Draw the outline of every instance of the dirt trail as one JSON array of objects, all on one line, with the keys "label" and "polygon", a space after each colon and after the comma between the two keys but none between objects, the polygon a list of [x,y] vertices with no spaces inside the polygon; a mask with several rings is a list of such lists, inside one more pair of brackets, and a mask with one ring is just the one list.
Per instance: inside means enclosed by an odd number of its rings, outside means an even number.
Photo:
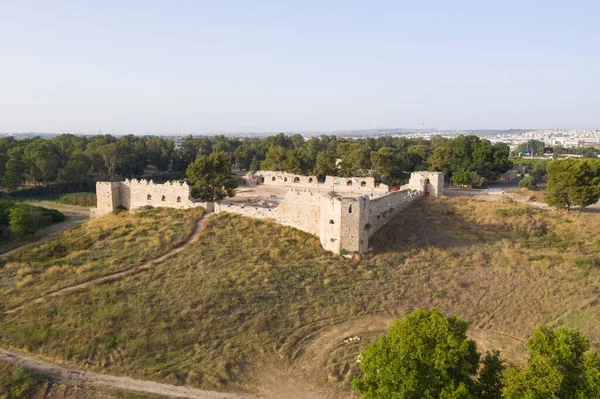
[{"label": "dirt trail", "polygon": [[0,349],[0,361],[6,362],[39,372],[53,381],[66,384],[81,385],[127,390],[168,396],[185,398],[208,399],[258,399],[255,396],[231,394],[212,391],[201,390],[183,386],[177,386],[123,377],[110,376],[48,362],[20,353],[4,349]]},{"label": "dirt trail", "polygon": [[33,239],[22,243],[14,247],[10,247],[9,251],[0,254],[0,257],[7,256],[15,252],[20,250],[29,245],[42,243],[61,234],[66,230],[72,227],[83,223],[88,220],[89,220],[90,212],[88,207],[77,206],[73,206],[55,203],[50,201],[27,201],[26,203],[31,205],[44,207],[50,209],[55,209],[61,212],[65,215],[65,221],[42,228],[35,232]]},{"label": "dirt trail", "polygon": [[144,264],[127,269],[123,271],[101,277],[82,283],[70,286],[51,292],[47,293],[42,296],[32,299],[18,306],[4,312],[4,316],[17,312],[29,304],[42,302],[48,298],[64,295],[78,291],[94,286],[106,283],[117,281],[134,274],[151,268],[164,261],[168,258],[184,250],[189,245],[198,241],[201,232],[208,221],[207,219],[208,213],[199,220],[193,233],[185,243],[178,247],[159,257],[146,262]]}]

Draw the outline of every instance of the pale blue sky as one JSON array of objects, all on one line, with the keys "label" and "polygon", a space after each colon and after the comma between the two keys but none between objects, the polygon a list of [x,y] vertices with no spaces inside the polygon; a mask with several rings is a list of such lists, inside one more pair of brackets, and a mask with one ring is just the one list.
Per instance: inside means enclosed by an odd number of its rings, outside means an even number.
[{"label": "pale blue sky", "polygon": [[0,131],[74,132],[161,133],[273,131],[321,131],[379,126],[417,128],[419,120],[426,120],[426,126],[447,129],[491,128],[600,128],[600,1],[299,1],[54,1],[0,0]]}]

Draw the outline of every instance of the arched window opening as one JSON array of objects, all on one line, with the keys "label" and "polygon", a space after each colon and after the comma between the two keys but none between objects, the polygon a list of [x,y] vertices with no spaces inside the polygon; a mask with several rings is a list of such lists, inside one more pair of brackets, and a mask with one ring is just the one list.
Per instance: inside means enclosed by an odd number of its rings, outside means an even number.
[{"label": "arched window opening", "polygon": [[352,180],[349,180],[346,182],[347,186],[351,186],[352,184]]},{"label": "arched window opening", "polygon": [[276,177],[274,175],[272,178],[272,181],[276,181]]},{"label": "arched window opening", "polygon": [[360,187],[366,187],[366,181],[361,181],[360,185],[362,186]]},{"label": "arched window opening", "polygon": [[293,183],[299,183],[300,181],[299,177],[295,177],[293,181]]},{"label": "arched window opening", "polygon": [[260,183],[264,183],[265,182],[265,178],[263,177],[260,178]]},{"label": "arched window opening", "polygon": [[284,177],[284,182],[287,182],[288,181],[287,177]]},{"label": "arched window opening", "polygon": [[178,196],[176,201],[179,203],[181,202],[181,198],[182,197]]},{"label": "arched window opening", "polygon": [[309,176],[308,183],[313,183],[313,179],[314,178],[310,177]]},{"label": "arched window opening", "polygon": [[334,224],[334,220],[332,219],[330,219],[329,222],[329,224]]},{"label": "arched window opening", "polygon": [[161,198],[161,201],[166,201],[166,198],[164,194]]},{"label": "arched window opening", "polygon": [[352,212],[352,205],[350,205],[348,209],[348,213],[351,214]]},{"label": "arched window opening", "polygon": [[147,196],[147,200],[151,200],[152,198],[152,197],[149,193]]}]

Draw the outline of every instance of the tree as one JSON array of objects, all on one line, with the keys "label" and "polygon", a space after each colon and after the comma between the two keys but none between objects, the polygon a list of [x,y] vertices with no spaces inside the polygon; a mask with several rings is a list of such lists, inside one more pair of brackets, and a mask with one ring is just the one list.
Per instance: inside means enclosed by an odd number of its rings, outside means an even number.
[{"label": "tree", "polygon": [[101,155],[108,175],[111,180],[115,176],[118,163],[117,147],[116,143],[112,143],[99,147],[98,150],[99,154]]},{"label": "tree", "polygon": [[29,234],[33,234],[36,230],[36,221],[34,216],[31,211],[31,207],[24,204],[19,204],[12,208],[9,212],[9,229],[11,233],[17,236],[24,236]]},{"label": "tree", "polygon": [[531,338],[527,343],[530,357],[526,365],[522,367],[513,366],[506,369],[504,376],[503,398],[510,399],[533,398],[579,399],[600,397],[600,357],[597,353],[589,352],[589,343],[586,337],[577,331],[565,328],[553,329],[549,327],[541,326],[534,330]]},{"label": "tree", "polygon": [[4,174],[0,180],[0,185],[9,192],[11,192],[17,189],[25,179],[24,173],[25,165],[22,159],[23,153],[23,148],[19,147],[13,147],[8,152],[8,160],[6,161]]},{"label": "tree", "polygon": [[522,178],[519,182],[518,185],[522,188],[526,188],[532,190],[536,190],[537,188],[537,183],[536,179],[533,175]]},{"label": "tree", "polygon": [[79,184],[86,182],[90,177],[91,163],[90,159],[79,150],[76,150],[59,174],[59,180],[63,181],[63,182]]},{"label": "tree", "polygon": [[554,160],[550,161],[547,168],[548,176],[546,202],[550,205],[560,209],[565,209],[570,210],[571,206],[585,207],[598,202],[600,195],[600,161],[589,159],[580,160],[572,159]]},{"label": "tree", "polygon": [[27,162],[30,166],[29,174],[35,181],[48,184],[57,178],[60,164],[60,158],[50,141],[39,138],[25,146],[24,155]]},{"label": "tree", "polygon": [[267,152],[265,160],[261,164],[261,169],[264,170],[278,171],[282,171],[286,170],[287,158],[286,153],[286,149],[280,146],[271,146]]},{"label": "tree", "polygon": [[193,186],[192,193],[194,197],[212,201],[216,199],[219,200],[227,196],[232,197],[235,193],[235,189],[237,185],[236,179],[231,172],[229,155],[224,152],[216,152],[206,156],[201,156],[188,166],[186,173],[190,181]]},{"label": "tree", "polygon": [[466,339],[467,323],[456,317],[446,317],[439,311],[418,309],[402,320],[397,320],[388,331],[362,353],[363,358],[360,367],[364,375],[353,381],[353,388],[363,394],[363,399],[438,398],[474,398],[477,392],[485,393],[486,398],[498,398],[499,381],[502,364],[497,355],[493,353],[481,373],[484,378],[476,380],[480,357],[474,341]]},{"label": "tree", "polygon": [[479,398],[492,399],[500,399],[502,390],[504,386],[502,376],[502,374],[505,369],[504,361],[501,359],[499,351],[495,349],[495,351],[487,353],[482,362],[482,367],[474,387],[475,396]]},{"label": "tree", "polygon": [[319,152],[316,158],[316,162],[315,167],[313,173],[323,179],[328,175],[337,175],[336,160],[336,153],[330,150],[324,150],[326,151]]}]

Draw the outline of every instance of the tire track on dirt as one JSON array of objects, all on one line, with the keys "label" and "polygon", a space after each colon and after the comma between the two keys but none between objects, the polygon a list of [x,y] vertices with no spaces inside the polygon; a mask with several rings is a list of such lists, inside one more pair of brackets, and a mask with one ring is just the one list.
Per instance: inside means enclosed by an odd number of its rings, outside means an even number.
[{"label": "tire track on dirt", "polygon": [[92,287],[98,285],[118,281],[125,278],[140,272],[147,270],[164,261],[168,258],[182,251],[189,245],[198,241],[201,233],[208,222],[207,217],[210,214],[206,213],[197,223],[195,230],[187,241],[178,247],[159,257],[148,261],[139,266],[135,266],[126,270],[100,277],[89,281],[66,287],[45,294],[41,296],[27,301],[15,307],[3,312],[4,315],[9,315],[18,311],[30,304],[42,302],[49,298],[65,295]]},{"label": "tire track on dirt", "polygon": [[48,362],[22,353],[0,348],[0,360],[5,362],[32,370],[44,375],[53,381],[71,385],[81,385],[141,392],[174,397],[198,399],[258,399],[258,397],[249,395],[241,395],[203,390],[182,386],[177,386],[149,381],[132,379],[128,377],[121,377],[106,375]]}]

